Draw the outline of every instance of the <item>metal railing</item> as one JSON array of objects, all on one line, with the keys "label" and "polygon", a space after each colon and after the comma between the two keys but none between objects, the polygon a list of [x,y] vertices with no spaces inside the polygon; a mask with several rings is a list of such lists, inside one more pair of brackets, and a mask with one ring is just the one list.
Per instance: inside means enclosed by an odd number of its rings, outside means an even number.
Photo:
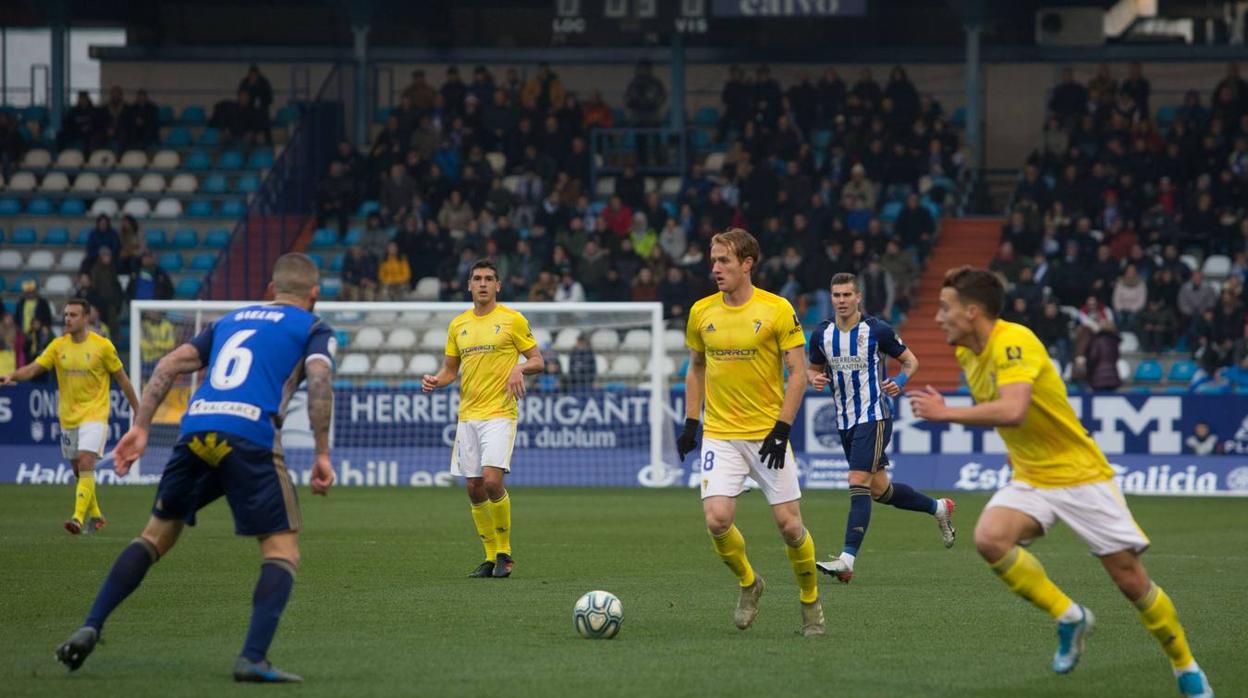
[{"label": "metal railing", "polygon": [[314,210],[315,189],[332,156],[332,140],[341,137],[343,127],[341,66],[335,65],[312,100],[295,103],[301,114],[294,133],[251,200],[243,217],[235,224],[229,243],[207,275],[199,293],[199,299],[256,299],[265,293],[270,269],[278,256],[290,250],[303,231]]}]

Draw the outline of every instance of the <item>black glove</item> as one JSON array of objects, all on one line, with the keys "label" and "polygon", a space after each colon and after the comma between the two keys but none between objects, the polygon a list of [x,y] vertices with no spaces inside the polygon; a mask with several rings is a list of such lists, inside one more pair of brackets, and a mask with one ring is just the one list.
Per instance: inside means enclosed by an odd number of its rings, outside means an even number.
[{"label": "black glove", "polygon": [[758,454],[769,469],[782,469],[785,463],[791,426],[787,423],[777,420],[772,430],[764,439]]},{"label": "black glove", "polygon": [[684,428],[678,438],[676,444],[682,464],[687,454],[694,451],[698,448],[700,441],[698,434],[700,423],[698,419],[686,418]]}]

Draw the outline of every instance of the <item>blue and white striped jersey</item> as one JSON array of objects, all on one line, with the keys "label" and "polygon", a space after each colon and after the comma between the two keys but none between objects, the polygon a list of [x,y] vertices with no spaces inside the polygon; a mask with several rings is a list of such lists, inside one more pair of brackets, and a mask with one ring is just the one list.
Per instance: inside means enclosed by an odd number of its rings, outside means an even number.
[{"label": "blue and white striped jersey", "polygon": [[839,330],[834,320],[827,320],[819,324],[812,334],[809,344],[809,360],[812,365],[824,365],[831,379],[830,384],[837,409],[838,429],[846,430],[858,424],[893,418],[891,400],[881,391],[881,385],[886,377],[886,357],[899,358],[907,348],[889,324],[877,318],[864,315],[856,325],[848,331]]}]

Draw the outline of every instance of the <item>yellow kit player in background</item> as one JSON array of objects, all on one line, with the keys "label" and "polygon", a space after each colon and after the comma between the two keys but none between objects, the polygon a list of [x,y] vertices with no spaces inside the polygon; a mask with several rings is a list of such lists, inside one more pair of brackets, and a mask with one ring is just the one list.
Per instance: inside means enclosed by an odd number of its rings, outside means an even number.
[{"label": "yellow kit player in background", "polygon": [[[469,287],[474,307],[456,317],[449,325],[443,365],[437,375],[424,375],[421,388],[427,392],[453,384],[463,366],[458,420],[450,472],[465,477],[475,525],[485,552],[485,560],[468,576],[474,578],[508,578],[514,566],[511,544],[511,502],[504,484],[504,475],[509,471],[518,418],[518,400],[525,395],[524,375],[542,374],[545,365],[527,320],[519,313],[496,302],[501,285],[496,266],[489,260],[478,260],[470,270]],[[526,362],[517,364],[522,354]]]},{"label": "yellow kit player in background", "polygon": [[1068,400],[1066,387],[1041,342],[1028,327],[998,319],[1004,303],[1004,288],[997,276],[985,270],[962,267],[948,271],[942,286],[937,319],[955,350],[976,404],[970,407],[948,407],[942,396],[931,388],[909,395],[916,418],[995,428],[1005,442],[1013,470],[1013,479],[990,499],[973,533],[978,551],[1010,590],[1050,614],[1057,623],[1059,644],[1051,666],[1060,675],[1074,670],[1096,620],[1090,611],[1070,598],[1049,579],[1041,563],[1021,546],[1044,535],[1059,519],[1086,543],[1125,596],[1136,606],[1141,621],[1160,644],[1170,661],[1182,695],[1209,698],[1214,695],[1205,675],[1193,657],[1173,602],[1149,577],[1139,557],[1150,542],[1134,520],[1116,483],[1107,460],[1080,422]]},{"label": "yellow kit player in background", "polygon": [[742,631],[753,623],[765,588],[763,578],[756,574],[746,556],[744,537],[734,524],[737,496],[744,492],[747,476],[755,479],[772,509],[800,590],[802,633],[806,636],[824,635],[825,623],[817,586],[814,542],[802,523],[796,459],[788,443],[790,428],[806,388],[805,337],[791,304],[783,298],[753,286],[750,275],[762,256],[757,240],[745,230],[734,228],[713,236],[710,252],[713,273],[719,292],[692,305],[685,340],[692,353],[686,380],[686,423],[677,443],[680,458],[698,448],[698,428],[705,398],[705,425],[700,459],[695,467],[700,471],[705,521],[717,553],[739,580],[740,594],[734,620]]},{"label": "yellow kit player in background", "polygon": [[29,380],[55,369],[59,391],[59,414],[62,456],[71,462],[77,481],[74,514],[63,526],[72,534],[81,534],[85,525],[89,533],[102,528],[106,523],[95,492],[95,466],[104,452],[108,436],[110,401],[110,377],[118,383],[134,410],[138,408],[138,399],[112,343],[107,339],[89,329],[90,304],[81,298],[67,301],[64,310],[64,333],[50,343],[35,361],[7,375],[0,376],[0,385]]}]

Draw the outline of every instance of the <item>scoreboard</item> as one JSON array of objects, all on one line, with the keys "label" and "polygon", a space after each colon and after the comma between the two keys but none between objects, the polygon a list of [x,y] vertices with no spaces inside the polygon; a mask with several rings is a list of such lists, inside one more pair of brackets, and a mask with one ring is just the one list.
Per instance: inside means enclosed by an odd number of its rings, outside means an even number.
[{"label": "scoreboard", "polygon": [[631,38],[635,41],[656,42],[674,33],[689,35],[706,35],[709,31],[708,8],[709,0],[555,0],[555,10],[552,22],[552,38],[558,43],[609,43],[611,39]]},{"label": "scoreboard", "polygon": [[740,29],[741,21],[785,21],[805,24],[808,30],[810,19],[857,18],[867,15],[867,0],[554,0],[554,12],[551,20],[552,42],[561,44],[661,43],[676,34],[696,39],[710,34],[712,29]]}]

